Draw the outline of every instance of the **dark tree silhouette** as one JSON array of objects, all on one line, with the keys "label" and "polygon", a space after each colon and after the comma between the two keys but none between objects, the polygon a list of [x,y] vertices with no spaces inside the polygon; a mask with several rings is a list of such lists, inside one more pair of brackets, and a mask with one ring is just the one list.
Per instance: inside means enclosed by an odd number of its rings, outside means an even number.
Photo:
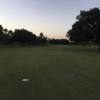
[{"label": "dark tree silhouette", "polygon": [[45,38],[44,34],[41,32],[39,36],[41,39]]},{"label": "dark tree silhouette", "polygon": [[0,27],[0,42],[4,42],[5,38],[3,30],[3,26],[1,24]]},{"label": "dark tree silhouette", "polygon": [[66,39],[49,39],[49,43],[51,44],[58,45],[64,45],[69,44],[69,41]]},{"label": "dark tree silhouette", "polygon": [[46,38],[42,32],[41,32],[39,36],[37,36],[31,32],[25,29],[15,29],[14,33],[12,30],[8,30],[8,29],[2,27],[4,26],[0,25],[0,44],[16,44],[17,43],[19,45],[26,45],[24,44],[31,45],[29,44],[34,45],[43,44],[47,43],[47,36]]},{"label": "dark tree silhouette", "polygon": [[44,36],[45,35],[41,32],[38,38],[38,44],[46,44],[47,42],[47,38],[48,37]]},{"label": "dark tree silhouette", "polygon": [[6,44],[9,40],[8,29],[4,28],[6,29],[3,29],[4,37],[4,41]]},{"label": "dark tree silhouette", "polygon": [[77,16],[77,21],[73,24],[72,29],[68,31],[68,33],[70,36],[70,40],[73,41],[77,42],[83,45],[84,44],[88,44],[90,42],[96,42],[98,45],[100,49],[100,34],[99,36],[100,32],[100,10],[97,8],[92,8],[94,9],[90,9],[89,11],[82,11],[81,10],[80,15]]},{"label": "dark tree silhouette", "polygon": [[9,44],[12,44],[14,42],[13,35],[14,37],[14,32],[11,30],[9,30],[8,33],[8,40]]},{"label": "dark tree silhouette", "polygon": [[3,30],[3,26],[1,24],[0,26],[0,34],[2,34]]},{"label": "dark tree silhouette", "polygon": [[67,39],[49,39],[45,36],[43,32],[40,33],[39,36],[37,36],[31,32],[25,29],[15,29],[14,33],[12,30],[8,30],[8,29],[2,27],[4,26],[0,25],[0,44],[7,45],[22,45],[20,46],[29,45],[44,45],[48,44],[48,43],[57,45],[64,44],[68,44],[69,43]]},{"label": "dark tree silhouette", "polygon": [[16,29],[13,36],[14,41],[18,43],[16,44],[26,45],[24,44],[29,44],[36,41],[37,38],[36,35],[29,31],[24,29]]}]

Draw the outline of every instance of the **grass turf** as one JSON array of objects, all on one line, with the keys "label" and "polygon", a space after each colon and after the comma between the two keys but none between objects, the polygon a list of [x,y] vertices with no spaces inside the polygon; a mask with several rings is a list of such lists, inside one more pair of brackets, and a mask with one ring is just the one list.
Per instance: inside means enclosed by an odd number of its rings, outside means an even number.
[{"label": "grass turf", "polygon": [[[0,100],[100,100],[100,53],[94,49],[81,49],[77,47],[57,46],[46,46],[42,47],[1,47],[0,50]],[[24,82],[20,81],[24,78],[28,78],[30,82]]]}]

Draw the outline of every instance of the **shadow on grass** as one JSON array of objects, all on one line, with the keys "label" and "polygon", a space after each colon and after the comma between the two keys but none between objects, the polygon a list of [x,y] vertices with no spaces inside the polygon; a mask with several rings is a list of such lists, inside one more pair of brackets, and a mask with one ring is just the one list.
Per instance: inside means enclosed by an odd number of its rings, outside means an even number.
[{"label": "shadow on grass", "polygon": [[92,56],[98,56],[96,55],[100,56],[100,51],[99,51],[97,46],[89,46],[85,47],[77,46],[68,46],[68,48],[67,46],[65,50],[69,52],[76,53],[83,55],[86,55],[89,56],[87,55]]}]

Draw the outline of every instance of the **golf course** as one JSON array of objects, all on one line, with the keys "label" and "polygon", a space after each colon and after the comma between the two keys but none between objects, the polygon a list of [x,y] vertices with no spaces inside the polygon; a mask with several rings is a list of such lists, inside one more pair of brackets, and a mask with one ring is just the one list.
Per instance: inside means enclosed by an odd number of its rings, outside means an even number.
[{"label": "golf course", "polygon": [[63,45],[65,46],[59,45],[61,46],[54,46],[50,45],[52,46],[43,46],[23,47],[0,47],[0,100],[100,100],[100,53],[97,49],[96,47],[80,48],[82,47],[76,46],[78,47]]}]

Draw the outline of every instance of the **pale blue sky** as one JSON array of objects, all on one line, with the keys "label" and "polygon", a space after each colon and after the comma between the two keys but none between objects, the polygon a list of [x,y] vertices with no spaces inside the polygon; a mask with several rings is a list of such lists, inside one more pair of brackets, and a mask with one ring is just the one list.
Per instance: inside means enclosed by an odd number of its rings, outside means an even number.
[{"label": "pale blue sky", "polygon": [[13,29],[18,28],[25,28],[33,32],[34,33],[38,34],[41,32],[42,32],[49,37],[53,38],[65,38],[66,32],[70,29],[72,25],[76,20],[76,16],[79,14],[80,10],[87,10],[94,7],[100,7],[100,0],[0,0],[0,24],[1,24],[5,27],[9,29],[15,30]]}]

